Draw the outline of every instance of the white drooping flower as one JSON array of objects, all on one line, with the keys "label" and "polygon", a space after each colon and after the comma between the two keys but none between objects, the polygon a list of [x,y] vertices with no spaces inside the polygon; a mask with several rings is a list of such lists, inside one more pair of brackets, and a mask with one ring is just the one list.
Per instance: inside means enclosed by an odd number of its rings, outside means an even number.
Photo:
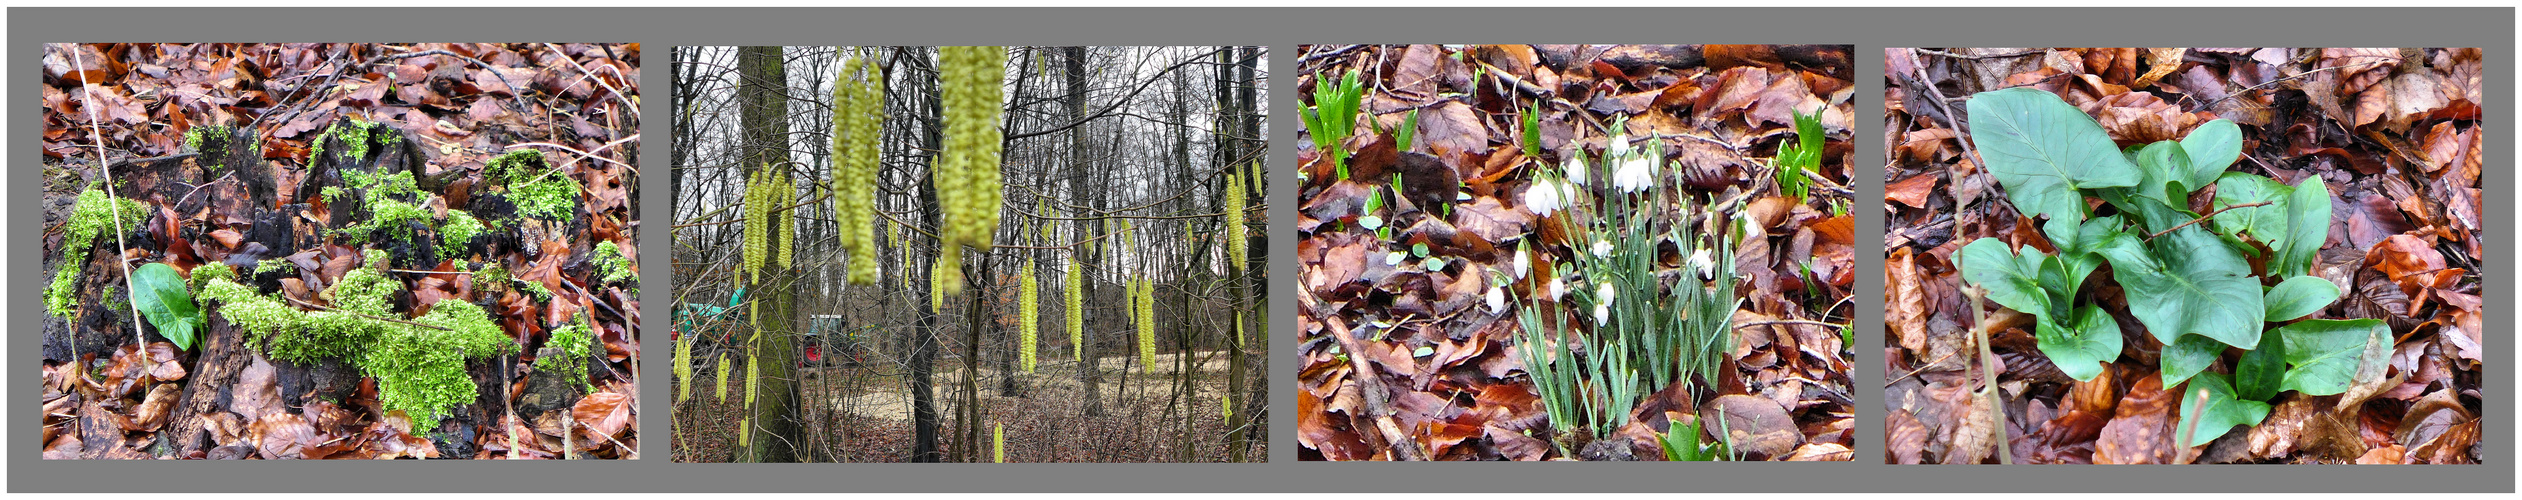
[{"label": "white drooping flower", "polygon": [[1605,158],[1618,158],[1625,157],[1629,151],[1630,147],[1628,139],[1623,133],[1613,135],[1606,144],[1606,153]]},{"label": "white drooping flower", "polygon": [[1712,279],[1713,275],[1713,263],[1708,249],[1702,248],[1696,251],[1689,260],[1691,266],[1703,280]]},{"label": "white drooping flower", "polygon": [[1606,282],[1599,285],[1597,290],[1597,294],[1600,298],[1599,302],[1606,305],[1614,302],[1617,294],[1617,289],[1610,283]]},{"label": "white drooping flower", "polygon": [[1566,292],[1566,284],[1563,278],[1555,278],[1548,283],[1548,294],[1551,301],[1556,302],[1560,301],[1564,296]]},{"label": "white drooping flower", "polygon": [[1490,287],[1485,294],[1485,299],[1489,309],[1493,314],[1502,313],[1505,303],[1505,299],[1502,287]]},{"label": "white drooping flower", "polygon": [[1597,239],[1592,246],[1592,252],[1595,256],[1607,258],[1614,247],[1607,240]]},{"label": "white drooping flower", "polygon": [[1520,280],[1526,277],[1529,267],[1527,250],[1524,245],[1519,245],[1513,257],[1513,265],[1514,275],[1516,279]]},{"label": "white drooping flower", "polygon": [[1603,283],[1598,287],[1597,292],[1598,299],[1593,310],[1596,325],[1607,324],[1609,317],[1609,307],[1614,301],[1616,297],[1616,289],[1608,283]]},{"label": "white drooping flower", "polygon": [[1579,147],[1576,152],[1569,155],[1563,165],[1563,171],[1568,181],[1575,185],[1581,186],[1586,184],[1588,166],[1583,159],[1583,151]]},{"label": "white drooping flower", "polygon": [[1653,185],[1656,171],[1656,159],[1642,153],[1625,158],[1619,162],[1613,173],[1612,182],[1614,187],[1625,193],[1631,193],[1641,191]]},{"label": "white drooping flower", "polygon": [[1524,203],[1527,209],[1536,215],[1545,217],[1556,211],[1566,204],[1562,196],[1566,190],[1547,178],[1534,180],[1524,192]]}]

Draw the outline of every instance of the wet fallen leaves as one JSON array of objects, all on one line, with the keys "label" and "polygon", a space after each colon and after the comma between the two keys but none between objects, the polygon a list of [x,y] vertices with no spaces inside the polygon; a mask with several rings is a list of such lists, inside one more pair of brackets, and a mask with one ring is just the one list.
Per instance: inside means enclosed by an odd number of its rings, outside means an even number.
[{"label": "wet fallen leaves", "polygon": [[[603,280],[594,258],[598,243],[613,242],[636,274],[635,209],[630,204],[637,163],[638,44],[66,44],[48,46],[42,61],[46,205],[45,267],[84,264],[76,315],[46,320],[42,436],[45,458],[304,459],[473,458],[633,458],[637,457],[635,358],[639,351],[636,282]],[[148,206],[147,222],[124,235],[131,266],[162,262],[188,275],[203,263],[282,268],[250,281],[306,311],[333,305],[332,287],[352,268],[383,267],[402,289],[388,298],[398,321],[421,316],[442,300],[473,301],[521,348],[519,354],[472,361],[464,368],[480,396],[451,410],[437,428],[415,428],[412,416],[380,408],[375,380],[338,359],[305,365],[273,361],[211,305],[200,342],[189,352],[146,332],[137,345],[128,313],[115,314],[121,270],[113,264],[114,239],[99,244],[91,261],[63,260],[61,227],[72,196],[109,177],[99,160],[109,165],[120,195]],[[334,231],[355,224],[312,189],[338,164],[310,155],[325,127],[354,119],[378,123],[411,146],[398,161],[423,180],[415,203],[432,215],[468,208],[492,228],[462,251],[436,252],[418,237],[357,242]],[[513,201],[490,206],[484,163],[519,147],[543,150],[555,171],[582,184],[567,222],[516,216]],[[554,329],[584,320],[602,345],[588,361],[588,386],[527,383],[558,375],[532,367]],[[262,154],[215,156],[187,144],[186,133],[207,125],[235,126]],[[474,265],[501,265],[515,280],[543,285],[539,294],[519,284],[475,283]],[[545,408],[523,403],[537,392],[558,396]],[[361,251],[386,250],[391,262],[372,262]],[[369,157],[380,166],[395,156],[382,152]]]},{"label": "wet fallen leaves", "polygon": [[[1846,214],[1853,67],[1848,46],[1595,46],[1561,45],[1397,46],[1300,46],[1298,93],[1306,96],[1353,68],[1366,83],[1357,134],[1344,140],[1350,176],[1342,179],[1324,152],[1303,144],[1298,243],[1301,363],[1297,439],[1306,460],[1661,460],[1654,438],[1675,422],[1703,421],[1710,440],[1725,432],[1748,460],[1853,460],[1851,353],[1840,333],[1850,314],[1854,220]],[[1557,273],[1551,266],[1514,262],[1519,241],[1550,261],[1577,251],[1564,234],[1570,211],[1538,217],[1525,196],[1538,168],[1556,172],[1566,155],[1583,152],[1590,162],[1605,152],[1614,116],[1626,116],[1627,137],[1661,137],[1680,190],[1700,203],[1719,202],[1755,228],[1738,246],[1737,293],[1747,300],[1734,314],[1735,338],[1718,380],[1671,384],[1629,409],[1635,420],[1610,436],[1580,437],[1551,423],[1521,363],[1522,336],[1513,307],[1492,307],[1482,294],[1499,285],[1522,297],[1543,293]],[[1767,160],[1793,135],[1793,112],[1818,110],[1828,137],[1808,200],[1781,198]],[[1375,210],[1390,228],[1388,237],[1362,226],[1371,193],[1397,183],[1404,191]],[[1407,126],[1415,111],[1415,138],[1405,150],[1391,131]],[[1540,107],[1530,141],[1518,111]],[[1667,272],[1687,272],[1686,255],[1664,261]],[[1497,275],[1514,276],[1519,263],[1529,269],[1510,283],[1491,283]]]},{"label": "wet fallen leaves", "polygon": [[2339,284],[2346,295],[2313,318],[2383,318],[2395,335],[2388,375],[2337,396],[2310,397],[2288,392],[2262,424],[2192,450],[2174,447],[2182,390],[2161,387],[2156,360],[2162,346],[2124,315],[2126,305],[2107,272],[2096,273],[2084,291],[2120,317],[2125,347],[2116,364],[2094,381],[2075,383],[2046,362],[2020,316],[1992,308],[1986,321],[1998,360],[2006,445],[2017,463],[2472,463],[2479,459],[2481,306],[2480,50],[2468,49],[2115,48],[2111,49],[1890,49],[1885,50],[1886,326],[1887,463],[1994,463],[2000,458],[1960,451],[1980,361],[1967,333],[1973,320],[1950,256],[1980,236],[2049,248],[2034,224],[2006,202],[1949,118],[1973,92],[2027,86],[2057,94],[2095,118],[2121,145],[2179,137],[2195,126],[2219,118],[2235,120],[2245,130],[2245,157],[2234,168],[2293,184],[2316,174],[2328,181],[2335,217],[2313,273]]}]

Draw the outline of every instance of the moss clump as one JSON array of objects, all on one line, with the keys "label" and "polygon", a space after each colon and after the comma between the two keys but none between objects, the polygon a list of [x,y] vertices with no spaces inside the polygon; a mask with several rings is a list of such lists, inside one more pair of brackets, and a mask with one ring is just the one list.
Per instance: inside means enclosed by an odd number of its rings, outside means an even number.
[{"label": "moss clump", "polygon": [[392,140],[392,134],[375,134],[372,129],[377,128],[378,124],[354,119],[346,126],[337,122],[330,126],[313,140],[313,145],[310,151],[309,162],[326,154],[326,136],[338,139],[348,148],[347,157],[355,161],[367,157],[368,145],[372,135],[379,135],[385,140]]},{"label": "moss clump", "polygon": [[258,276],[271,273],[280,273],[288,271],[295,271],[296,267],[282,258],[270,258],[256,262],[253,271],[253,275]]},{"label": "moss clump", "polygon": [[610,241],[605,241],[598,244],[594,251],[593,261],[602,282],[630,283],[635,282],[636,277],[629,269],[629,262],[622,254],[618,246]]},{"label": "moss clump", "polygon": [[[432,211],[414,202],[404,200],[417,199],[422,195],[409,171],[382,174],[354,171],[344,171],[343,178],[346,185],[367,186],[362,195],[363,204],[370,213],[368,220],[336,229],[336,234],[346,235],[355,243],[381,241],[383,237],[402,239],[412,237],[411,224],[416,222],[425,225],[432,223],[436,217]],[[325,193],[327,199],[336,199],[341,195],[337,189],[327,186]]]},{"label": "moss clump", "polygon": [[[232,128],[226,126],[212,125],[203,125],[189,128],[184,135],[186,148],[202,155],[198,161],[206,170],[215,171],[223,167],[223,161],[228,155],[226,150],[218,151],[205,151],[203,147],[206,137],[227,137],[233,132]],[[224,148],[234,148],[239,145],[229,144]],[[247,147],[254,146],[248,143]]]},{"label": "moss clump", "polygon": [[64,243],[60,248],[64,255],[53,282],[45,289],[44,298],[48,313],[66,318],[75,313],[77,277],[97,236],[113,231],[136,226],[145,220],[147,212],[140,202],[110,196],[100,189],[90,188],[77,196],[72,212],[64,226]]},{"label": "moss clump", "polygon": [[445,219],[439,228],[440,243],[436,248],[442,258],[454,259],[463,255],[469,242],[486,230],[485,226],[475,217],[463,210],[449,210]]},{"label": "moss clump", "polygon": [[485,175],[507,185],[510,201],[516,205],[520,213],[541,219],[563,221],[573,220],[579,198],[585,187],[576,180],[553,169],[539,150],[519,149],[494,159],[486,165]]},{"label": "moss clump", "polygon": [[592,330],[581,317],[579,321],[552,331],[546,341],[544,354],[534,362],[536,372],[550,373],[561,376],[565,380],[592,392],[593,388],[587,378],[586,361],[593,351],[594,340]]},{"label": "moss clump", "polygon": [[256,341],[274,358],[300,364],[335,358],[347,360],[367,374],[378,379],[379,400],[386,411],[404,411],[419,428],[431,428],[454,406],[473,402],[479,395],[465,370],[464,361],[513,352],[515,346],[481,307],[462,301],[440,301],[432,306],[430,313],[411,321],[435,329],[376,319],[395,317],[385,309],[389,295],[401,286],[368,268],[352,270],[330,290],[339,311],[304,312],[227,278],[211,278],[203,286],[202,296],[221,305],[216,311],[242,330],[256,336],[248,345]]},{"label": "moss clump", "polygon": [[223,263],[213,262],[196,267],[191,272],[191,276],[188,280],[188,287],[190,292],[197,296],[202,292],[205,285],[211,280],[220,279],[233,280],[238,276],[233,268]]}]

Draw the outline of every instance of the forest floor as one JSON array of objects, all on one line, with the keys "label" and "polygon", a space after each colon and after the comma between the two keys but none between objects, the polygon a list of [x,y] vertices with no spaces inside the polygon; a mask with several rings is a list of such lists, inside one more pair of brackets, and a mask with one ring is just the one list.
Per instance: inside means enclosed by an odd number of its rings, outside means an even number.
[{"label": "forest floor", "polygon": [[[1305,460],[1663,460],[1658,444],[1693,422],[1708,422],[1700,434],[1672,441],[1734,443],[1732,457],[1751,460],[1852,460],[1854,447],[1851,348],[1844,336],[1853,311],[1854,243],[1849,161],[1854,72],[1847,46],[1300,45],[1297,91],[1319,107],[1344,74],[1356,70],[1363,80],[1355,134],[1316,138],[1351,154],[1343,165],[1312,141],[1299,151],[1299,370],[1297,443]],[[1611,323],[1578,310],[1579,300],[1610,302],[1596,287],[1613,281],[1609,274],[1576,278],[1570,265],[1607,252],[1611,242],[1648,245],[1658,282],[1714,290],[1678,277],[1696,265],[1710,283],[1729,279],[1739,306],[1708,354],[1647,353],[1649,358],[1705,360],[1709,373],[1641,383],[1633,406],[1603,410],[1618,427],[1599,436],[1577,415],[1549,415],[1524,354],[1532,348],[1518,314],[1562,318],[1558,344],[1592,363]],[[1788,170],[1811,194],[1785,195],[1771,159],[1798,137],[1797,114],[1817,115],[1811,170]],[[1609,214],[1631,213],[1616,200],[1639,200],[1640,228],[1588,243],[1569,236]],[[1716,270],[1707,253],[1672,251],[1680,238],[1732,245],[1734,268]],[[1664,157],[1634,156],[1635,177],[1615,180],[1610,159],[1622,151],[1659,151]],[[1618,301],[1663,301],[1682,292],[1651,287],[1618,293]],[[1554,179],[1582,179],[1561,195],[1539,196]],[[1563,358],[1550,364],[1570,374],[1580,362]],[[1590,402],[1609,391],[1577,387]]]},{"label": "forest floor", "polygon": [[[61,298],[44,319],[44,458],[635,458],[638,453],[635,205],[638,45],[542,44],[94,44],[47,46],[44,59],[44,266]],[[101,201],[108,183],[128,203],[124,221],[74,218],[82,191]],[[213,302],[196,272],[222,266],[254,297]],[[472,394],[434,416],[385,408],[452,392]],[[526,181],[486,171],[491,160],[521,148],[546,154],[506,164],[542,177]],[[253,308],[255,318],[292,325],[247,332],[233,300],[261,300],[286,314]],[[124,283],[136,283],[168,305],[132,300]],[[560,331],[585,332],[583,347],[548,342]],[[450,345],[494,345],[505,353],[460,352]],[[104,221],[86,244],[73,247],[73,234]],[[315,345],[315,355],[278,353],[283,345]],[[177,282],[144,280],[161,264]],[[525,187],[560,187],[529,201]],[[380,375],[414,366],[427,376]],[[430,345],[420,354],[383,346]],[[577,359],[583,378],[566,368],[565,359]],[[413,184],[386,181],[407,172]],[[149,321],[134,320],[134,302]]]},{"label": "forest floor", "polygon": [[[1042,359],[1037,372],[1025,378],[1026,390],[1021,396],[1000,396],[998,371],[991,362],[980,369],[981,403],[989,425],[1005,425],[1008,462],[1176,462],[1182,410],[1166,380],[1178,372],[1181,353],[1158,354],[1154,370],[1140,370],[1136,355],[1101,357],[1101,384],[1107,415],[1085,416],[1075,362]],[[886,364],[883,368],[843,365],[808,367],[802,389],[809,399],[828,402],[805,417],[837,435],[809,435],[808,446],[821,452],[813,460],[845,462],[902,462],[912,456],[912,404],[905,375]],[[1218,396],[1225,391],[1228,361],[1221,350],[1197,352],[1198,376],[1188,408],[1200,422],[1192,431],[1205,436],[1225,433]],[[966,374],[959,359],[940,358],[935,376],[942,446],[951,449],[958,412],[953,409]],[[737,447],[734,428],[712,428],[693,435],[689,427],[678,430],[680,441],[690,445],[676,447],[676,461],[722,461]],[[707,387],[695,388],[693,399],[682,404],[682,420],[741,419],[741,381],[731,381],[729,401],[719,403]],[[1223,461],[1223,450],[1192,450],[1191,461]],[[1250,457],[1267,456],[1267,443],[1254,442]],[[712,371],[695,379],[712,380]]]},{"label": "forest floor", "polygon": [[[2479,458],[2482,369],[2481,57],[2479,49],[2306,49],[2272,48],[2131,49],[1886,49],[1883,177],[1887,187],[1885,390],[1887,463],[1996,463],[2009,453],[2013,463],[2475,463]],[[2055,94],[2093,116],[2120,146],[2182,137],[2192,128],[2219,118],[2239,123],[2246,146],[2229,171],[2266,176],[2288,186],[2325,181],[2333,216],[2310,275],[2326,279],[2344,293],[2310,318],[2379,319],[2387,326],[2387,373],[2363,378],[2345,394],[2318,397],[2290,391],[2278,395],[2264,421],[2197,448],[2173,446],[2187,393],[2162,386],[2162,344],[2133,318],[2119,283],[2100,271],[2082,288],[2118,320],[2123,346],[2090,382],[2068,378],[2042,353],[2024,314],[1991,314],[1981,326],[1991,332],[2001,409],[1971,395],[1986,378],[1971,334],[1973,314],[1952,255],[1971,241],[1990,236],[2032,249],[2053,247],[1979,163],[1947,115],[1962,112],[1973,93],[2026,86]],[[2229,205],[2202,188],[2192,195],[2192,206]],[[1969,429],[2000,428],[2004,439],[1972,438]]]}]

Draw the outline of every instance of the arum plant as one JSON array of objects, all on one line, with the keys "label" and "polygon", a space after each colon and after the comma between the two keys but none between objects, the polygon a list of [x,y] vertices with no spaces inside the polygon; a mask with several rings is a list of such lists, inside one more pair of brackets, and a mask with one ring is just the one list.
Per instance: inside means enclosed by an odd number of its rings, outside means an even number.
[{"label": "arum plant", "polygon": [[1349,179],[1349,174],[1345,162],[1348,153],[1340,144],[1352,135],[1364,92],[1359,72],[1353,68],[1338,80],[1331,80],[1318,73],[1315,80],[1314,106],[1303,109],[1302,116],[1316,149],[1322,154],[1330,156],[1340,179]]}]

